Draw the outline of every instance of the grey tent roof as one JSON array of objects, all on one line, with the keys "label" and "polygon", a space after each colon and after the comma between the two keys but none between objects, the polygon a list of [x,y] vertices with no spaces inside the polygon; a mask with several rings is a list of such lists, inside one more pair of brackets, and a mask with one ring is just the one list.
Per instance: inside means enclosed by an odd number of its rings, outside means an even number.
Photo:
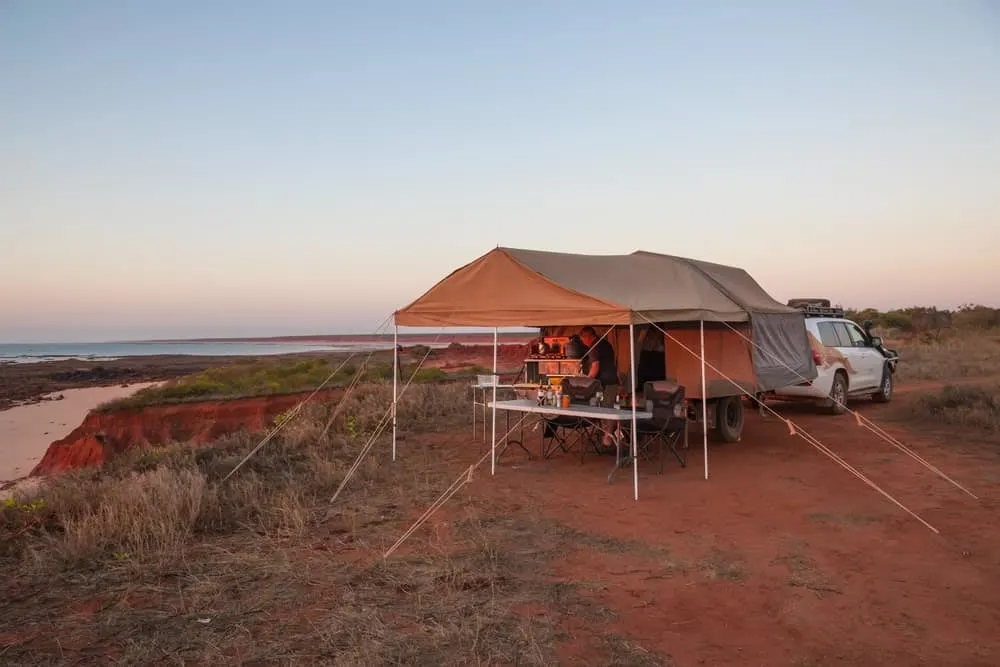
[{"label": "grey tent roof", "polygon": [[742,268],[640,250],[628,255],[589,255],[502,248],[519,262],[563,287],[609,302],[621,305],[659,321],[714,319],[743,322],[749,314],[779,313],[798,314],[802,312],[775,300]]}]

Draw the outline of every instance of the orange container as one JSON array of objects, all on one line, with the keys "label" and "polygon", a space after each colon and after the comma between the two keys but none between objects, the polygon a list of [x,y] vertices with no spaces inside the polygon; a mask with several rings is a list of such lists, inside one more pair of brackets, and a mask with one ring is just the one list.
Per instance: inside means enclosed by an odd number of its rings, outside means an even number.
[{"label": "orange container", "polygon": [[561,398],[561,406],[564,408],[569,408],[571,405],[571,397],[567,394],[563,394]]}]

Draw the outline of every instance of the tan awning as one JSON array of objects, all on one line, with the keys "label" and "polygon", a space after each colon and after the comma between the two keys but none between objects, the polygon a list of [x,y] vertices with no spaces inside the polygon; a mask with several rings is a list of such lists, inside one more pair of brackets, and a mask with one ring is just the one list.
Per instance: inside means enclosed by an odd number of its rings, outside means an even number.
[{"label": "tan awning", "polygon": [[503,248],[497,248],[451,273],[422,296],[395,314],[396,324],[403,326],[527,326],[640,323],[648,319],[660,322],[709,320],[746,321],[751,313],[776,313],[799,312],[775,301],[742,269],[642,251],[628,255],[583,255]]}]

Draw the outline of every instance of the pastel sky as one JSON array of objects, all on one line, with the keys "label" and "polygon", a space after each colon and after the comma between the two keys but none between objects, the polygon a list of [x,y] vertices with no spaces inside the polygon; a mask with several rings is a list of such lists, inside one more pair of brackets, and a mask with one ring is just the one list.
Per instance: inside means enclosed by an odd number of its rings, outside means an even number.
[{"label": "pastel sky", "polygon": [[368,332],[451,270],[500,245],[579,252],[624,253],[639,248],[743,266],[775,297],[824,296],[849,306],[957,305],[970,300],[1000,306],[1000,8],[991,1],[754,2],[384,1],[361,2],[134,0],[17,0],[0,4],[0,341],[63,341],[156,337]]}]

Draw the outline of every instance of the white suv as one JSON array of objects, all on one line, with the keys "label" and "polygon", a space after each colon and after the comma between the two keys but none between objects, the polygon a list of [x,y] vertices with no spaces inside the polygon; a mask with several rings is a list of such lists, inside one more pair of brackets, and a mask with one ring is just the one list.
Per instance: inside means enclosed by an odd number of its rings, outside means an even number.
[{"label": "white suv", "polygon": [[806,313],[805,324],[818,374],[815,379],[775,390],[771,395],[777,399],[815,401],[835,414],[845,413],[848,398],[867,396],[878,402],[888,402],[892,397],[898,353],[884,347],[881,338],[870,334],[870,323],[864,328],[844,317],[843,309],[832,307],[827,299],[793,299],[787,304],[801,309]]}]

